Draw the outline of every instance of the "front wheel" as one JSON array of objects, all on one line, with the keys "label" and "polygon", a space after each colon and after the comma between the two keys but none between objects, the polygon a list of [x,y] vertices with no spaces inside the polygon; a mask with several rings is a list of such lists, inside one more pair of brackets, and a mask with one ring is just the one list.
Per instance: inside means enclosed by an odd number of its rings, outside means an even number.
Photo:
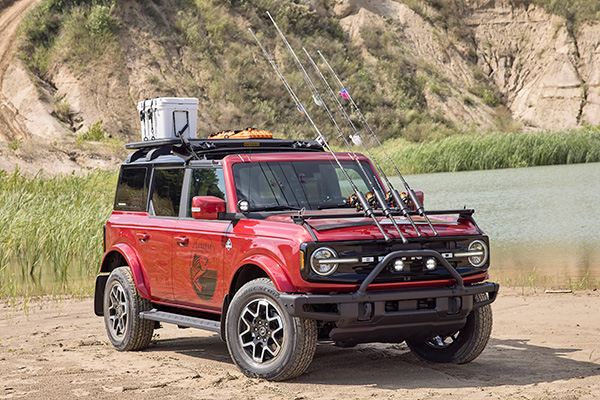
[{"label": "front wheel", "polygon": [[[423,342],[411,341],[407,341],[408,346],[413,353],[421,359],[428,362],[464,364],[472,361],[479,356],[486,346],[491,334],[492,324],[492,314],[491,307],[489,304],[472,311],[467,318],[465,326],[458,331],[450,335],[439,335],[428,339]],[[487,294],[478,294],[473,297],[475,302],[487,300]]]},{"label": "front wheel", "polygon": [[313,357],[316,348],[317,336],[316,321],[292,317],[285,312],[279,299],[279,293],[268,278],[260,278],[244,284],[235,295],[228,309],[226,319],[226,341],[232,359],[245,375],[275,381],[290,379],[301,375],[308,367]]},{"label": "front wheel", "polygon": [[128,267],[119,267],[112,271],[107,281],[103,300],[105,326],[110,341],[115,348],[120,351],[142,350],[148,346],[152,338],[154,326],[154,321],[141,319],[138,314],[142,311],[149,311],[152,307],[150,301],[140,296],[138,292]]}]

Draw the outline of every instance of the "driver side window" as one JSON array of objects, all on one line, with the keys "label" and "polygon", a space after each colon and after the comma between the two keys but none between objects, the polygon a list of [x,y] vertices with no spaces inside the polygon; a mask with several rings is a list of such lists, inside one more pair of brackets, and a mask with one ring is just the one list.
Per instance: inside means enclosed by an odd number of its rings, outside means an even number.
[{"label": "driver side window", "polygon": [[214,196],[226,200],[226,194],[225,183],[222,169],[212,168],[195,168],[191,170],[190,180],[189,195],[186,214],[187,217],[191,217],[191,206],[193,197],[198,196]]}]

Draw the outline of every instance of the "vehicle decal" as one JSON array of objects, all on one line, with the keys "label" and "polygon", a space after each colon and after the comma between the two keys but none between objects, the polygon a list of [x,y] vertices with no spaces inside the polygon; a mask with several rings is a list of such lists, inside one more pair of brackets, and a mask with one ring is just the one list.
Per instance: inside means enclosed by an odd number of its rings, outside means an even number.
[{"label": "vehicle decal", "polygon": [[199,298],[203,300],[210,300],[214,294],[217,280],[217,272],[215,264],[215,248],[209,236],[203,235],[196,239],[192,248],[192,261],[190,269],[191,282],[194,289]]}]

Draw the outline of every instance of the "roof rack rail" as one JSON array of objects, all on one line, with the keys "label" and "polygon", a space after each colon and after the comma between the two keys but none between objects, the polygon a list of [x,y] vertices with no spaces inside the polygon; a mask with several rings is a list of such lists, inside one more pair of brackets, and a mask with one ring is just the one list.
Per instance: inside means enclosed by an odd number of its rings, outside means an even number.
[{"label": "roof rack rail", "polygon": [[132,150],[137,150],[128,158],[128,162],[133,162],[145,157],[147,161],[151,161],[161,155],[173,154],[182,158],[186,161],[194,157],[194,153],[205,159],[220,159],[227,155],[232,154],[262,153],[266,152],[307,151],[311,152],[320,151],[324,151],[323,146],[316,140],[258,139],[188,139],[190,148],[184,145],[179,138],[169,138],[138,142],[126,144],[126,148]]}]

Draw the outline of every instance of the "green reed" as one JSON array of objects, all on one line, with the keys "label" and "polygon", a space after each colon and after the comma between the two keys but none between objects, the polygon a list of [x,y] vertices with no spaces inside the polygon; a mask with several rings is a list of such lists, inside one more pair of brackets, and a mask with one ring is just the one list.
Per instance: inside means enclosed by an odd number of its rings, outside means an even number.
[{"label": "green reed", "polygon": [[98,268],[102,255],[102,227],[111,212],[117,176],[116,172],[95,172],[82,176],[66,176],[25,178],[17,170],[11,174],[0,170],[0,297],[54,293],[90,292],[93,284],[93,277]]},{"label": "green reed", "polygon": [[[416,144],[397,139],[386,142],[386,150],[402,172],[409,173],[453,172],[460,171],[525,167],[534,166],[596,162],[600,162],[600,128],[590,127],[572,131],[548,132],[506,133],[473,134],[457,135],[434,141],[421,144]],[[375,151],[377,159],[391,172],[391,167],[380,151]]]}]

